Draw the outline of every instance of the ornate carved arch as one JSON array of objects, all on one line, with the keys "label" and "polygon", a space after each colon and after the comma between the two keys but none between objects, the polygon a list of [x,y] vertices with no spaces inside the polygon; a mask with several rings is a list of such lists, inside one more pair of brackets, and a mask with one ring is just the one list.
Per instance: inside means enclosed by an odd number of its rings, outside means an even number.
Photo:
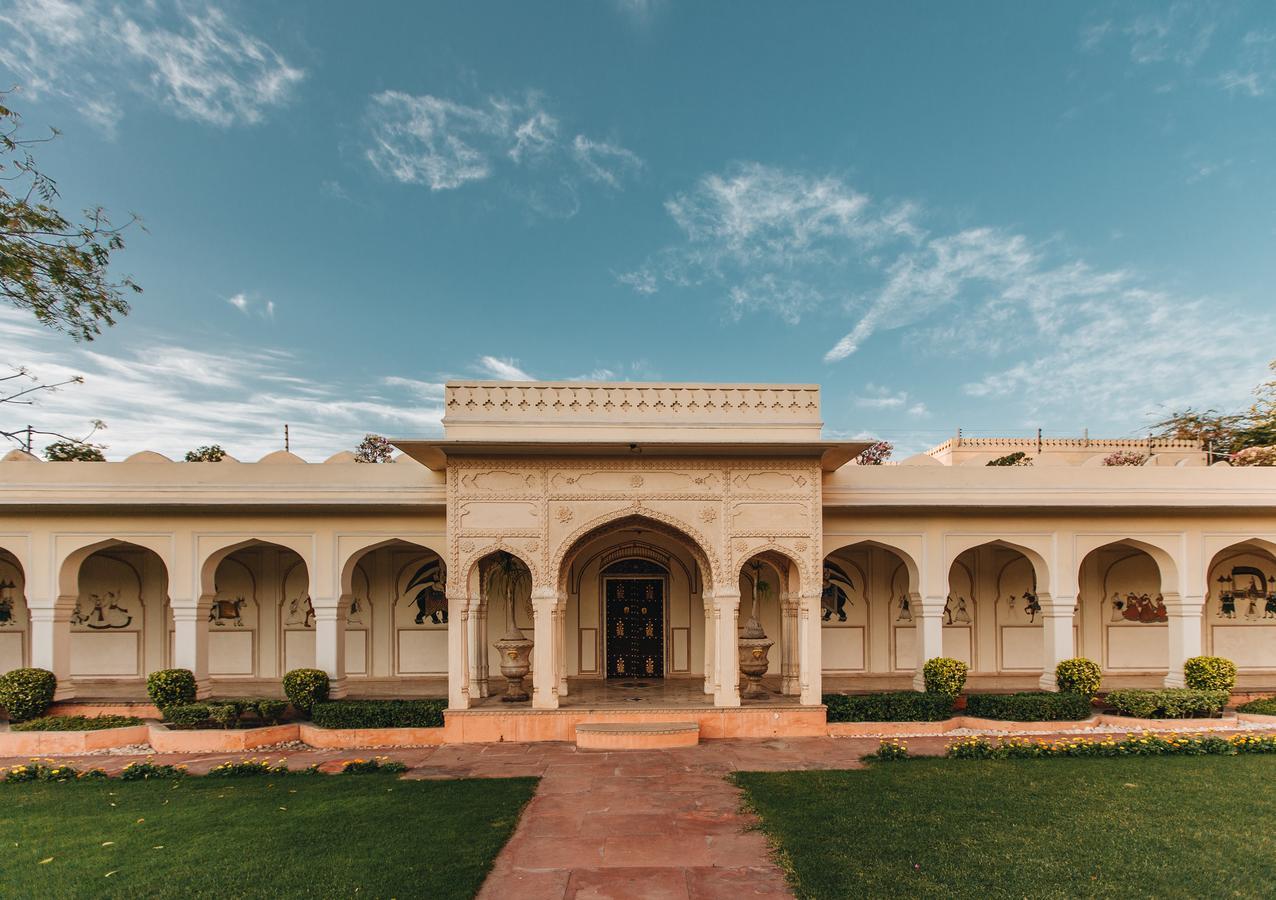
[{"label": "ornate carved arch", "polygon": [[713,549],[713,545],[701,532],[675,517],[643,505],[637,504],[615,510],[597,517],[581,526],[566,537],[555,547],[548,570],[557,574],[557,585],[562,589],[565,578],[564,563],[570,552],[594,532],[608,525],[630,519],[645,521],[672,531],[674,537],[684,541],[706,573],[705,584],[716,585],[716,579],[721,571],[717,554]]}]

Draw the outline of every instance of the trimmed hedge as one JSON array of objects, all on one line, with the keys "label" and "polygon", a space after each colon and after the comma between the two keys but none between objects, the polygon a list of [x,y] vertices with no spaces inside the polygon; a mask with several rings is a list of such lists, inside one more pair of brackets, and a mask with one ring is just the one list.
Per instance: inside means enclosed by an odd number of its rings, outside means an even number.
[{"label": "trimmed hedge", "polygon": [[884,722],[939,721],[946,719],[952,714],[954,698],[945,694],[901,691],[858,695],[826,694],[822,699],[827,708],[827,722]]},{"label": "trimmed hedge", "polygon": [[1236,664],[1228,658],[1213,656],[1199,656],[1186,659],[1184,667],[1186,687],[1198,690],[1225,691],[1230,693],[1235,687],[1237,672]]},{"label": "trimmed hedge", "polygon": [[56,676],[48,670],[30,667],[14,669],[0,677],[0,705],[5,708],[11,722],[21,722],[42,716],[53,700],[57,683]]},{"label": "trimmed hedge", "polygon": [[1178,689],[1144,690],[1115,690],[1107,693],[1106,702],[1120,713],[1140,718],[1150,718],[1154,719],[1202,717],[1211,716],[1220,712],[1228,702],[1230,695],[1229,691],[1214,691],[1184,688]]},{"label": "trimmed hedge", "polygon": [[160,670],[150,673],[147,678],[147,692],[154,705],[163,712],[167,707],[194,703],[196,699],[197,684],[194,674],[188,669],[175,668]]},{"label": "trimmed hedge", "polygon": [[1087,695],[1073,693],[1035,692],[1022,692],[1007,694],[969,694],[966,699],[965,711],[967,715],[989,719],[1025,722],[1079,720],[1089,717],[1092,709]]},{"label": "trimmed hedge", "polygon": [[285,694],[296,710],[304,716],[309,716],[314,705],[327,700],[330,688],[329,678],[323,670],[311,668],[301,668],[288,671],[283,678],[283,687]]},{"label": "trimmed hedge", "polygon": [[946,757],[953,759],[1042,759],[1068,757],[1079,758],[1110,758],[1183,755],[1191,756],[1210,755],[1235,756],[1245,754],[1276,754],[1276,735],[1237,734],[1228,737],[1206,736],[1157,735],[1145,732],[1142,736],[1130,735],[1120,740],[1110,737],[1100,740],[1081,738],[1068,738],[1052,741],[1006,738],[994,742],[979,736],[963,738],[947,746]]},{"label": "trimmed hedge", "polygon": [[443,712],[447,704],[446,700],[428,699],[413,700],[340,700],[316,703],[312,710],[312,722],[319,727],[339,729],[384,728],[421,728],[440,727],[444,725]]},{"label": "trimmed hedge", "polygon": [[1262,715],[1276,716],[1276,697],[1252,700],[1238,707],[1238,712]]},{"label": "trimmed hedge", "polygon": [[177,704],[163,709],[165,723],[181,728],[193,728],[203,724],[208,721],[210,714],[209,705],[203,703]]},{"label": "trimmed hedge", "polygon": [[36,731],[59,732],[80,732],[142,725],[142,719],[131,716],[114,715],[88,716],[77,715],[75,716],[49,716],[37,718],[12,726],[10,730],[18,732]]}]

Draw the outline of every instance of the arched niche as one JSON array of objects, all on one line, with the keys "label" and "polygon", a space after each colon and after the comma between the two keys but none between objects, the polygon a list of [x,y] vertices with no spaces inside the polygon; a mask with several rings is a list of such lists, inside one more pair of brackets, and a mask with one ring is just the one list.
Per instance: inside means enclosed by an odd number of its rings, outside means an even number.
[{"label": "arched niche", "polygon": [[1266,542],[1246,541],[1227,547],[1214,556],[1207,571],[1207,589],[1204,620],[1206,632],[1205,652],[1231,659],[1242,673],[1262,673],[1276,671],[1276,556]]},{"label": "arched niche", "polygon": [[1165,674],[1169,659],[1168,611],[1163,599],[1161,567],[1149,552],[1134,544],[1118,541],[1091,550],[1082,559],[1078,574],[1078,604],[1081,614],[1080,654],[1098,661],[1105,672],[1136,674]]},{"label": "arched niche", "polygon": [[126,542],[112,542],[109,546],[91,552],[80,562],[76,578],[78,589],[70,618],[70,674],[82,679],[141,679],[148,670],[162,667],[164,654],[163,637],[163,620],[168,584],[167,571],[161,558],[154,551]]},{"label": "arched niche", "polygon": [[315,612],[309,588],[309,575],[304,560],[291,551],[281,549],[279,553],[279,585],[278,619],[279,623],[281,674],[297,668],[311,668],[315,666],[316,650],[314,631]]},{"label": "arched niche", "polygon": [[29,656],[29,620],[25,590],[25,574],[17,557],[5,550],[0,550],[0,673],[28,665]]},{"label": "arched niche", "polygon": [[396,674],[407,675],[440,676],[447,674],[448,652],[447,642],[448,616],[446,589],[446,567],[443,560],[435,553],[416,551],[395,559],[393,606],[396,658]]}]

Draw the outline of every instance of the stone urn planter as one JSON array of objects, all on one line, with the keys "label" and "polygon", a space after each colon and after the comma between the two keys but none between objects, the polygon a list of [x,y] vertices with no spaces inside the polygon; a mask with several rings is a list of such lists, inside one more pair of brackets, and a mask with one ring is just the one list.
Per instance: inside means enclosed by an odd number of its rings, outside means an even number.
[{"label": "stone urn planter", "polygon": [[489,592],[497,587],[504,596],[506,611],[506,633],[493,645],[499,653],[501,674],[508,680],[506,690],[501,698],[502,702],[522,702],[530,699],[523,681],[530,672],[530,654],[533,644],[516,625],[513,610],[518,587],[525,582],[530,586],[530,574],[522,563],[517,558],[505,551],[500,551],[487,575]]},{"label": "stone urn planter", "polygon": [[761,679],[769,667],[768,653],[774,641],[767,637],[758,620],[759,596],[769,593],[769,584],[761,579],[761,563],[755,563],[753,567],[754,571],[751,615],[746,624],[738,645],[739,649],[740,671],[746,676],[747,684],[741,695],[742,699],[760,699],[770,695],[761,685]]},{"label": "stone urn planter", "polygon": [[508,634],[493,644],[500,654],[500,671],[507,681],[506,691],[501,698],[502,702],[520,702],[529,700],[529,695],[524,685],[524,681],[530,670],[530,653],[534,643],[515,628],[516,635]]}]

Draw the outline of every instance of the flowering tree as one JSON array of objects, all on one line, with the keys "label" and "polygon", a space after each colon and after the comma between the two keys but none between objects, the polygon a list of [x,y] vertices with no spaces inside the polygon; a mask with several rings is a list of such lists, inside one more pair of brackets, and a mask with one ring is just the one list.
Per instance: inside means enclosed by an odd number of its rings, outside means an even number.
[{"label": "flowering tree", "polygon": [[1102,465],[1110,467],[1141,466],[1147,461],[1148,457],[1144,454],[1134,451],[1118,450],[1105,457],[1102,461]]},{"label": "flowering tree", "polygon": [[393,462],[392,456],[393,448],[389,440],[383,436],[375,434],[368,433],[354,451],[356,461],[362,463],[389,463]]},{"label": "flowering tree", "polygon": [[863,451],[856,459],[856,463],[860,465],[880,465],[891,457],[894,447],[889,441],[878,441]]},{"label": "flowering tree", "polygon": [[49,444],[44,451],[46,460],[54,462],[59,461],[104,461],[103,446],[82,441],[70,440],[60,440]]},{"label": "flowering tree", "polygon": [[1276,466],[1276,446],[1263,446],[1259,447],[1250,447],[1234,453],[1230,458],[1231,464],[1235,466]]}]

